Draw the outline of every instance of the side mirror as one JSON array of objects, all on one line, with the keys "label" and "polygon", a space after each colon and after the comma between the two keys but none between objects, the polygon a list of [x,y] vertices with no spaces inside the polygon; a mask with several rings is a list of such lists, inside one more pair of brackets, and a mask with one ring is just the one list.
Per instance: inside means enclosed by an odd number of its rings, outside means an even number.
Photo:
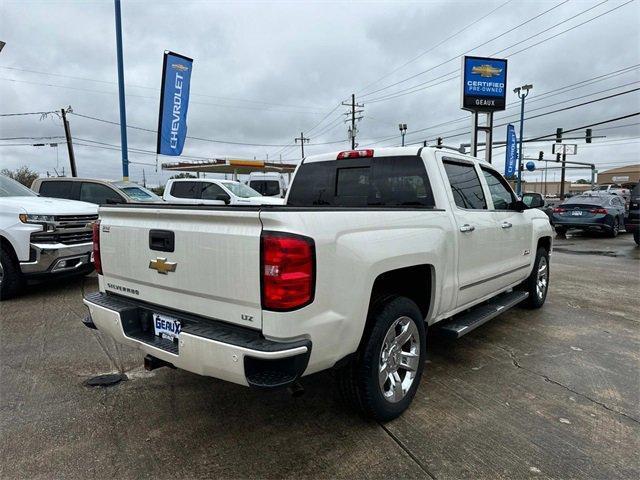
[{"label": "side mirror", "polygon": [[227,205],[229,204],[231,200],[229,195],[227,194],[220,194],[216,196],[215,199],[216,200],[222,201]]},{"label": "side mirror", "polygon": [[527,209],[530,208],[521,200],[517,200],[514,205],[514,210],[518,212],[522,212]]}]

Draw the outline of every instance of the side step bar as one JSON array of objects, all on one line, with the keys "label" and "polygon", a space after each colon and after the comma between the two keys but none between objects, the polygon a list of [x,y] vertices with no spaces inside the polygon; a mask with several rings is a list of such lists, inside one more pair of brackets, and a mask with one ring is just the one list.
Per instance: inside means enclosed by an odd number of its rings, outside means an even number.
[{"label": "side step bar", "polygon": [[496,316],[515,306],[524,300],[529,296],[528,292],[520,291],[513,291],[498,295],[487,302],[473,307],[469,310],[460,313],[435,325],[438,332],[444,337],[454,339],[459,338],[487,322]]}]

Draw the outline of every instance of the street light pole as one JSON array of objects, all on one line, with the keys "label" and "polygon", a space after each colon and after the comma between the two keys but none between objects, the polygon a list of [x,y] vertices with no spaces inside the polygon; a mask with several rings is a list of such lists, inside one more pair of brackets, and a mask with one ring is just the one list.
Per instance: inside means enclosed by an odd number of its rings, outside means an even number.
[{"label": "street light pole", "polygon": [[399,128],[401,135],[401,140],[402,138],[401,144],[404,148],[405,144],[405,136],[407,129],[407,124],[401,123],[400,125],[399,123]]},{"label": "street light pole", "polygon": [[521,101],[520,124],[519,142],[518,165],[517,190],[516,192],[519,197],[522,193],[522,168],[523,146],[524,115],[525,99],[528,95],[533,86],[534,85],[528,84],[514,89],[514,93],[516,93]]},{"label": "street light pole", "polygon": [[127,142],[126,119],[125,90],[124,80],[123,61],[122,33],[121,20],[121,11],[120,0],[114,0],[115,12],[116,34],[117,60],[118,75],[119,97],[120,122],[121,142],[122,166],[123,181],[128,181],[129,173],[128,148]]}]

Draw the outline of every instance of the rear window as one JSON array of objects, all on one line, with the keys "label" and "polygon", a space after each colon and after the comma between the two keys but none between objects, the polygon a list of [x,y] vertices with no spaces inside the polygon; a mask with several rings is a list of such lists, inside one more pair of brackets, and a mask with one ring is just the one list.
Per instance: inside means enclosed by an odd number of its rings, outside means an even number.
[{"label": "rear window", "polygon": [[73,185],[73,181],[43,181],[40,186],[39,193],[41,196],[65,199],[72,199],[71,194]]},{"label": "rear window", "polygon": [[417,156],[361,158],[305,163],[300,166],[292,185],[287,204],[293,206],[330,206],[363,207],[371,206],[392,207],[414,206],[419,207],[434,207],[434,202],[432,192],[422,158]]},{"label": "rear window", "polygon": [[577,205],[603,205],[608,202],[609,197],[605,196],[599,196],[593,195],[595,196],[576,196],[569,199],[563,203],[564,206]]}]

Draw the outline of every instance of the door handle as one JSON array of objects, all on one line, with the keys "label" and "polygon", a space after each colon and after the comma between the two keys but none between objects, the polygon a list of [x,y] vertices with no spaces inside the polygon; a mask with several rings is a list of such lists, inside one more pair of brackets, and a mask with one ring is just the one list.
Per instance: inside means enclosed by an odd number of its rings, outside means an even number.
[{"label": "door handle", "polygon": [[506,221],[501,224],[501,228],[505,229],[507,228],[511,228],[512,226],[513,225],[509,222],[506,222]]},{"label": "door handle", "polygon": [[465,224],[460,227],[460,231],[463,232],[470,232],[475,230],[475,228],[473,225]]}]

